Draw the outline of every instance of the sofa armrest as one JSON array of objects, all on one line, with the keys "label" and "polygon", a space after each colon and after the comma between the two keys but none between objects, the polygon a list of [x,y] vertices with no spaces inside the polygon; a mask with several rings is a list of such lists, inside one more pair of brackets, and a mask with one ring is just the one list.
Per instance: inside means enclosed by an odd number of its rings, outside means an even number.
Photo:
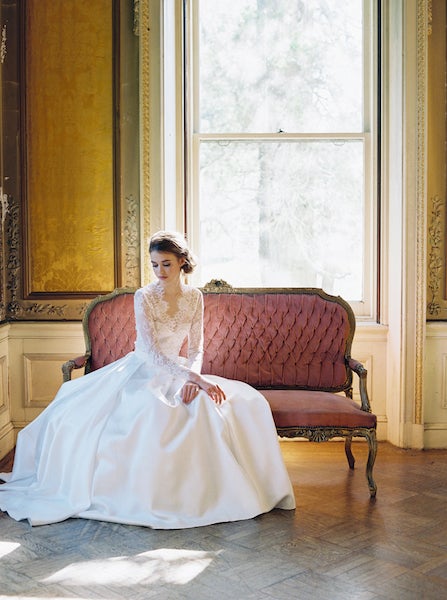
[{"label": "sofa armrest", "polygon": [[358,375],[359,379],[359,386],[361,402],[361,409],[367,412],[371,412],[370,403],[367,390],[367,370],[360,361],[354,359],[350,357],[348,360],[348,364],[352,371]]},{"label": "sofa armrest", "polygon": [[91,354],[87,353],[86,354],[69,360],[62,365],[63,381],[64,382],[70,381],[73,369],[77,369],[85,367],[89,358]]}]

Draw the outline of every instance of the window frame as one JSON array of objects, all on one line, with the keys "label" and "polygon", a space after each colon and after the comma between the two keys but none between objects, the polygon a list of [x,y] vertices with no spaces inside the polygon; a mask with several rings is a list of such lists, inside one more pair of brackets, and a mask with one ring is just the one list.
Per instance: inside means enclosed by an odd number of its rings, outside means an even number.
[{"label": "window frame", "polygon": [[[201,141],[218,140],[290,141],[307,139],[312,140],[320,139],[328,140],[339,139],[362,140],[364,147],[364,224],[363,301],[350,301],[358,320],[365,321],[378,320],[379,312],[380,247],[379,243],[380,191],[379,181],[380,139],[379,131],[380,109],[380,3],[375,0],[363,0],[365,37],[364,68],[364,103],[363,132],[317,133],[258,133],[254,134],[236,133],[215,134],[197,132],[195,125],[198,121],[197,106],[190,97],[198,92],[198,56],[195,51],[199,0],[163,0],[163,41],[161,46],[164,58],[162,69],[163,109],[163,172],[164,226],[184,230],[193,249],[198,248],[199,220],[198,206],[199,172],[199,151]],[[175,49],[175,64],[165,58]],[[172,99],[175,94],[176,115],[172,116]],[[201,283],[197,276],[192,276],[191,281],[196,284]],[[173,170],[176,174],[176,185],[172,185]]]}]

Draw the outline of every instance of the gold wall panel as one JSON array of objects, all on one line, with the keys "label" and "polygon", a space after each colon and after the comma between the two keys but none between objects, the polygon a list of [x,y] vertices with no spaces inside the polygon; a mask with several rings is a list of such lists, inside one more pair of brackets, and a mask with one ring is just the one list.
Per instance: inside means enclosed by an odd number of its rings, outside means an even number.
[{"label": "gold wall panel", "polygon": [[26,0],[25,75],[26,139],[26,239],[26,283],[28,295],[38,294],[107,292],[115,288],[114,175],[114,78],[113,55],[113,1],[107,0]]}]

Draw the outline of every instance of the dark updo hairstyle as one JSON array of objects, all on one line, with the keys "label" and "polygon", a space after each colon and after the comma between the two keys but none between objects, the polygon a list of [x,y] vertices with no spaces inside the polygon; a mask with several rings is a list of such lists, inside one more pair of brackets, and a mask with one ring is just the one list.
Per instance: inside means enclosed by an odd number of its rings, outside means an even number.
[{"label": "dark updo hairstyle", "polygon": [[195,259],[188,247],[186,240],[181,234],[177,232],[159,231],[150,238],[149,247],[149,253],[156,251],[164,253],[171,253],[185,261],[181,268],[184,272],[186,274],[192,273],[196,265]]}]

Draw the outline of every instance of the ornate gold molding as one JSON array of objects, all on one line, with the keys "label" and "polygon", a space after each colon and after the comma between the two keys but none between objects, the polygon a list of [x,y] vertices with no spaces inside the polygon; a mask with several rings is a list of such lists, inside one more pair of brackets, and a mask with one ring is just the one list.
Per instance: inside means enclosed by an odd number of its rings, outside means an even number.
[{"label": "ornate gold molding", "polygon": [[428,243],[429,247],[428,258],[428,289],[429,295],[427,307],[428,318],[437,318],[441,315],[442,311],[440,295],[441,291],[441,286],[444,270],[443,245],[444,217],[444,200],[436,196],[430,199],[432,208],[430,218],[428,225]]},{"label": "ornate gold molding", "polygon": [[426,268],[427,220],[426,213],[427,209],[426,192],[426,113],[427,91],[427,19],[428,11],[427,0],[418,0],[417,7],[417,166],[416,231],[416,303],[415,344],[416,348],[415,355],[415,374],[414,421],[417,425],[422,423],[423,415],[423,370],[425,339],[426,307]]},{"label": "ornate gold molding", "polygon": [[140,0],[134,0],[133,15],[133,30],[134,34],[138,36],[140,33]]},{"label": "ornate gold molding", "polygon": [[224,280],[218,279],[213,279],[203,287],[203,291],[207,293],[218,293],[233,292],[235,288]]},{"label": "ornate gold molding", "polygon": [[[0,320],[78,320],[82,318],[86,308],[91,300],[82,298],[78,300],[53,298],[49,301],[41,300],[27,300],[22,298],[22,279],[23,266],[21,258],[23,242],[20,230],[20,224],[22,216],[22,206],[11,196],[7,214],[5,218],[5,228],[1,230],[6,239],[9,250],[6,263],[6,272],[8,296],[7,305],[0,303]],[[139,286],[139,234],[138,223],[139,207],[138,200],[130,195],[125,201],[125,214],[123,220],[123,242],[124,270],[122,279],[125,286],[134,287]]]},{"label": "ornate gold molding", "polygon": [[150,58],[150,18],[148,0],[142,0],[139,4],[139,26],[140,48],[140,180],[141,214],[142,212],[141,238],[142,274],[144,281],[148,281],[150,277],[148,260],[146,260],[147,252],[147,241],[150,236],[150,186],[151,182],[150,159],[151,130],[150,89],[151,83]]},{"label": "ornate gold molding", "polygon": [[7,27],[5,23],[2,28],[1,32],[0,53],[0,63],[3,64],[6,58],[7,52]]},{"label": "ornate gold molding", "polygon": [[76,320],[82,318],[83,313],[89,301],[68,302],[63,300],[53,300],[52,302],[23,300],[22,295],[22,283],[21,278],[23,269],[23,265],[21,260],[23,243],[20,230],[20,222],[22,214],[21,207],[18,202],[11,197],[8,214],[7,213],[5,232],[9,249],[6,264],[6,273],[8,296],[8,300],[3,318],[10,320],[38,320],[69,319]]},{"label": "ornate gold molding", "polygon": [[433,13],[432,0],[428,0],[427,7],[427,34],[429,37],[432,33],[432,31]]},{"label": "ornate gold molding", "polygon": [[125,198],[123,230],[123,244],[124,266],[123,287],[138,287],[140,282],[140,250],[139,243],[140,239],[139,232],[139,201],[131,194]]},{"label": "ornate gold molding", "polygon": [[[0,248],[3,249],[6,247],[5,242],[6,235],[5,234],[5,226],[7,214],[9,213],[9,196],[3,192],[2,188],[0,185],[1,207],[2,216],[1,214],[0,243]],[[0,321],[4,321],[6,317],[5,291],[1,285],[0,287]],[[0,260],[0,281],[4,281],[4,277],[5,269],[4,260]]]}]

